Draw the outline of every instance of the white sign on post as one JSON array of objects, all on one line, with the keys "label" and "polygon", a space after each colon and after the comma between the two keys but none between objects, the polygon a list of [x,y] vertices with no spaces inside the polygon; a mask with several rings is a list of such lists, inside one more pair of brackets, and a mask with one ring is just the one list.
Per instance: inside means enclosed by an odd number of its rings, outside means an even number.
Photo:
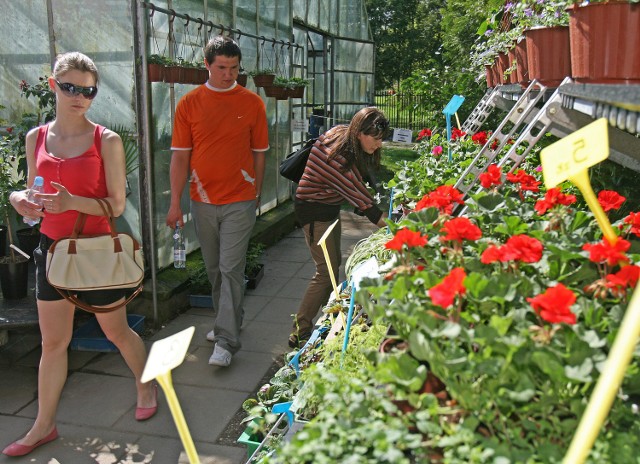
[{"label": "white sign on post", "polygon": [[141,382],[145,383],[157,377],[170,371],[182,363],[186,354],[192,337],[196,327],[192,326],[180,332],[161,340],[154,342],[149,353],[143,374],[141,378]]},{"label": "white sign on post", "polygon": [[291,122],[291,128],[292,132],[308,132],[309,130],[309,121],[306,119],[292,119]]},{"label": "white sign on post", "polygon": [[409,129],[405,129],[395,128],[393,132],[393,136],[392,140],[395,142],[399,142],[410,143],[412,142],[412,131]]}]

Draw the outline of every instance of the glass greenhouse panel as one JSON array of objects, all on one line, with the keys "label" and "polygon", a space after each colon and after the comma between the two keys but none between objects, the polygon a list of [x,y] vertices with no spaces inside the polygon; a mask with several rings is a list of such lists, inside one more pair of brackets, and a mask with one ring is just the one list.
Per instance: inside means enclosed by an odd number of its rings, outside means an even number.
[{"label": "glass greenhouse panel", "polygon": [[347,70],[361,72],[372,72],[373,68],[374,46],[372,43],[366,43],[347,40],[342,40],[336,39],[334,42],[334,51],[336,63],[336,70]]}]

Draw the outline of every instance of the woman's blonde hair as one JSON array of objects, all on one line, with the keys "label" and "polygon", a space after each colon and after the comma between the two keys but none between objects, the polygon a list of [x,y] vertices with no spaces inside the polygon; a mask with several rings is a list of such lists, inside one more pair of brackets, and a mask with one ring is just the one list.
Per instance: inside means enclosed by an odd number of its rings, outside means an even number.
[{"label": "woman's blonde hair", "polygon": [[97,86],[99,79],[98,71],[96,66],[93,61],[87,56],[79,52],[68,52],[57,55],[53,71],[53,77],[58,80],[61,76],[69,71],[74,70],[91,73],[95,79],[95,85]]}]

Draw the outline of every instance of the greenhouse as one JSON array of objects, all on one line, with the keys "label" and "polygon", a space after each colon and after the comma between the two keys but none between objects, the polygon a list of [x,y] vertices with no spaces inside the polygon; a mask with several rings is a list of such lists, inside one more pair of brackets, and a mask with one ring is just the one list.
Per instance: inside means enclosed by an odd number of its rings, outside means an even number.
[{"label": "greenhouse", "polygon": [[[456,464],[638,463],[640,454],[640,295],[636,287],[640,276],[640,59],[640,4],[636,1],[483,1],[465,16],[458,13],[471,2],[368,0],[242,2],[236,1],[97,2],[89,18],[74,10],[74,1],[52,0],[8,7],[11,26],[0,26],[0,37],[30,36],[5,54],[1,79],[5,154],[15,133],[48,120],[52,101],[42,82],[57,52],[79,48],[95,59],[101,71],[100,93],[91,110],[96,121],[116,131],[132,147],[127,172],[127,207],[117,226],[139,239],[145,252],[148,289],[126,309],[129,326],[141,336],[149,353],[140,383],[153,382],[155,406],[132,404],[131,374],[113,342],[100,331],[101,318],[82,312],[70,341],[68,375],[54,429],[29,445],[18,441],[37,415],[39,391],[36,362],[42,338],[15,315],[36,305],[31,295],[14,299],[4,287],[0,320],[0,435],[15,442],[3,451],[54,462],[281,464],[321,463]],[[171,138],[179,99],[209,77],[202,74],[203,44],[215,34],[233,37],[243,52],[238,84],[258,93],[266,105],[269,145],[259,218],[276,217],[280,228],[254,234],[246,256],[245,282],[237,333],[242,343],[223,364],[215,360],[223,329],[216,296],[189,213],[185,215],[186,266],[176,265],[174,231],[165,225],[170,189]],[[307,146],[296,183],[282,175],[281,161]],[[302,317],[314,291],[323,295],[308,332]],[[337,216],[328,222],[326,208],[310,221],[305,215],[306,202],[332,207]],[[343,124],[360,125],[355,137],[329,139]],[[381,158],[361,173],[359,152]],[[339,143],[352,144],[353,165],[347,152],[331,152]],[[296,82],[305,88],[300,95],[272,87],[292,88]],[[158,305],[172,308],[171,317],[158,316]],[[400,31],[395,14],[411,25]],[[189,212],[189,197],[183,194],[182,208]],[[324,295],[314,284],[324,277]]]}]

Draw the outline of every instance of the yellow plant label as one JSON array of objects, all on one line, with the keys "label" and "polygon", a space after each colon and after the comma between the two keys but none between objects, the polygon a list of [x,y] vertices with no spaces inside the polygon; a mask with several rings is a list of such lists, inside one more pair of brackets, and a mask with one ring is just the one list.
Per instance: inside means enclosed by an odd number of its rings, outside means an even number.
[{"label": "yellow plant label", "polygon": [[590,167],[597,164],[609,157],[608,123],[605,118],[601,118],[565,137],[541,151],[541,159],[545,184],[547,188],[551,188],[576,175],[581,171],[585,171]]},{"label": "yellow plant label", "polygon": [[338,298],[339,294],[337,287],[337,283],[335,279],[334,273],[326,245],[326,240],[333,230],[338,223],[340,219],[336,219],[327,229],[318,242],[322,249],[329,271],[332,284],[336,298]]},{"label": "yellow plant label", "polygon": [[170,371],[181,364],[185,357],[195,329],[193,326],[161,340],[156,341],[152,346],[145,366],[141,380],[144,383],[152,380],[157,377]]}]

